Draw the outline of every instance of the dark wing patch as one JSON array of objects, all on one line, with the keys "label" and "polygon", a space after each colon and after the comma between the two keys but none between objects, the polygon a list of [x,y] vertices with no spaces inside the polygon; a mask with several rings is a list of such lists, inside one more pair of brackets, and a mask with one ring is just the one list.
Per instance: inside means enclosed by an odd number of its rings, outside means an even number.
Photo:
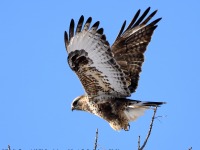
[{"label": "dark wing patch", "polygon": [[[157,26],[156,24],[162,19],[160,18],[159,18],[152,22],[148,24],[147,24],[150,19],[156,14],[157,10],[152,13],[148,16],[147,15],[150,10],[150,6],[139,18],[140,11],[139,9],[133,18],[133,19],[125,31],[124,30],[126,22],[124,22],[120,31],[114,43],[111,48],[112,51],[117,62],[120,66],[126,76],[126,81],[130,92],[135,92],[136,88],[137,88],[139,79],[139,75],[141,71],[142,64],[144,61],[144,53],[147,47],[147,46],[151,40],[151,37],[153,33]],[[148,17],[145,19],[146,15]]]},{"label": "dark wing patch", "polygon": [[68,62],[71,69],[76,72],[82,68],[83,66],[91,64],[92,62],[88,57],[88,55],[86,51],[84,50],[76,50],[72,52],[68,55]]},{"label": "dark wing patch", "polygon": [[69,53],[68,57],[68,61],[70,68],[74,71],[75,71],[84,87],[85,87],[86,92],[93,96],[98,94],[98,90],[102,90],[98,83],[98,80],[92,76],[92,72],[95,72],[96,76],[98,73],[99,79],[99,80],[103,81],[102,77],[101,76],[101,72],[98,72],[98,70],[95,71],[95,68],[90,66],[94,63],[93,62],[88,56],[88,53],[84,50],[76,50],[74,51]]}]

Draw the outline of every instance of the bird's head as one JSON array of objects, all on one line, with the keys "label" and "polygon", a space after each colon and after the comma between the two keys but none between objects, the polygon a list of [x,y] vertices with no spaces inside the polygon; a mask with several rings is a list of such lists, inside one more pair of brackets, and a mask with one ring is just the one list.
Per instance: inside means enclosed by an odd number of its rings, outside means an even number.
[{"label": "bird's head", "polygon": [[87,103],[86,100],[87,97],[84,95],[80,95],[82,96],[79,96],[73,100],[72,105],[71,103],[71,108],[72,112],[74,110],[85,110],[83,109],[85,104]]}]

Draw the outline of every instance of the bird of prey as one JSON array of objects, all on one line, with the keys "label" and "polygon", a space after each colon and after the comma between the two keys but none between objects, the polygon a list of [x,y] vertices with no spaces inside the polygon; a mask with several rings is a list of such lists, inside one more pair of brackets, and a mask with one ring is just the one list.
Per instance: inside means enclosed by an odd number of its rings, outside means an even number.
[{"label": "bird of prey", "polygon": [[73,18],[71,21],[68,34],[65,30],[64,37],[65,45],[68,55],[68,62],[70,67],[76,74],[80,80],[85,90],[85,94],[78,97],[73,100],[71,107],[72,110],[79,110],[88,112],[98,116],[106,120],[114,130],[129,130],[130,127],[129,122],[136,120],[139,116],[143,115],[144,111],[150,108],[154,108],[164,103],[165,102],[152,102],[128,99],[138,86],[139,75],[141,71],[142,64],[144,61],[144,53],[151,39],[153,33],[157,26],[156,24],[162,19],[160,18],[148,23],[155,14],[156,14],[157,10],[148,15],[150,8],[149,6],[140,16],[140,11],[139,9],[128,26],[125,30],[126,20],[123,24],[115,41],[111,47],[103,32],[103,28],[99,28],[99,20],[90,27],[92,19],[90,16],[84,24],[84,18],[82,15],[78,22],[75,32],[74,33],[75,24]]}]

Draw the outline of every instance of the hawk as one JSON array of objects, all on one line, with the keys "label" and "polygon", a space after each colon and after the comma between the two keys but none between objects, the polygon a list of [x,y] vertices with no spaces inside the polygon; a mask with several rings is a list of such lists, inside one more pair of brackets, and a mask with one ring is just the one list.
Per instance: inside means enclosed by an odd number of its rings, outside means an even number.
[{"label": "hawk", "polygon": [[139,9],[128,26],[125,30],[126,22],[125,20],[115,41],[111,47],[109,43],[106,39],[106,37],[103,33],[103,28],[98,28],[100,23],[99,20],[90,27],[92,20],[89,16],[84,25],[84,16],[81,16],[78,22],[75,32],[74,33],[75,24],[73,18],[71,21],[68,34],[65,30],[64,37],[65,46],[68,54],[68,62],[70,67],[76,74],[80,80],[84,88],[86,93],[74,99],[71,106],[71,110],[79,110],[88,112],[98,116],[106,120],[114,130],[129,130],[130,127],[129,122],[134,121],[143,114],[145,110],[159,106],[165,102],[146,102],[138,100],[133,100],[126,97],[131,97],[131,93],[135,92],[138,85],[139,75],[141,71],[142,64],[144,61],[144,53],[151,39],[153,33],[157,26],[156,24],[162,19],[160,18],[148,23],[158,10],[156,10],[149,15],[150,7],[148,7],[141,16]]}]

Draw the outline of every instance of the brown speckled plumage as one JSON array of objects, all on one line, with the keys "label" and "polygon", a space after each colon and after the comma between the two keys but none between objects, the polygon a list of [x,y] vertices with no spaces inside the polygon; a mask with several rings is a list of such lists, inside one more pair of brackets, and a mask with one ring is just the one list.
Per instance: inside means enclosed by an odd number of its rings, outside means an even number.
[{"label": "brown speckled plumage", "polygon": [[156,24],[162,19],[160,18],[155,20],[148,24],[148,23],[157,11],[152,12],[149,16],[150,6],[139,18],[140,10],[136,13],[128,27],[125,30],[126,21],[124,22],[120,31],[115,41],[111,47],[103,33],[103,28],[98,28],[100,23],[98,20],[90,29],[90,25],[92,21],[92,17],[89,17],[83,27],[84,17],[80,16],[75,33],[74,30],[75,24],[73,18],[71,21],[69,31],[69,37],[67,32],[65,32],[65,44],[68,55],[68,62],[71,69],[76,73],[82,84],[85,90],[86,94],[78,97],[72,102],[72,109],[86,111],[96,115],[108,121],[111,127],[116,130],[129,130],[129,122],[133,121],[143,114],[143,112],[151,106],[155,107],[164,103],[162,102],[145,102],[127,99],[137,88],[142,65],[144,61],[144,53],[151,39],[153,33],[157,26]]}]

